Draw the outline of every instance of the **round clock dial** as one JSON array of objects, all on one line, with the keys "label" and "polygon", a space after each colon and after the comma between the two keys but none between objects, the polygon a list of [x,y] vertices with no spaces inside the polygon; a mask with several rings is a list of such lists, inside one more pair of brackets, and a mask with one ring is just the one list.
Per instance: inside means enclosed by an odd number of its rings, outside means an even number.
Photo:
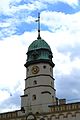
[{"label": "round clock dial", "polygon": [[32,72],[33,74],[37,74],[39,71],[39,67],[37,66],[33,66],[32,68]]}]

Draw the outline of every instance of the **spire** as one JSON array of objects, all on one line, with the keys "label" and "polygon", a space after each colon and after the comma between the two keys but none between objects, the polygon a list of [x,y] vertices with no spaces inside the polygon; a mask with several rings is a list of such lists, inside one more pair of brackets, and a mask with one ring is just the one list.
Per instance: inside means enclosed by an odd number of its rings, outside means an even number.
[{"label": "spire", "polygon": [[38,20],[35,21],[38,22],[38,35],[37,39],[41,39],[40,34],[40,13],[38,13]]}]

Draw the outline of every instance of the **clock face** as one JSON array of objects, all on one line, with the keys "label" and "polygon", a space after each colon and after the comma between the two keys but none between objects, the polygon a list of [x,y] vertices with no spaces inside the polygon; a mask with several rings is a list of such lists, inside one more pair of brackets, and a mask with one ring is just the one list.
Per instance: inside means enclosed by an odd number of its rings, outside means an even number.
[{"label": "clock face", "polygon": [[37,66],[33,66],[32,68],[32,72],[33,74],[37,74],[39,71],[39,67]]}]

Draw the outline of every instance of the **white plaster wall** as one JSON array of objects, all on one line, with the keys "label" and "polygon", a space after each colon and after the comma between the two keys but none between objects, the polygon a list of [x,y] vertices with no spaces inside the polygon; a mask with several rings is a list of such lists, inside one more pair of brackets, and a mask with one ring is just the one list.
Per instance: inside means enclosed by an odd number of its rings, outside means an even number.
[{"label": "white plaster wall", "polygon": [[[38,66],[40,69],[39,74],[38,72],[38,76],[40,74],[48,74],[52,76],[53,76],[53,69],[49,64],[45,63],[40,63],[32,65],[31,65],[27,68],[28,70],[26,76],[26,77],[33,76],[35,75],[33,74],[32,74],[31,70],[33,66]],[[44,70],[43,66],[47,66],[46,67]]]},{"label": "white plaster wall", "polygon": [[[22,97],[21,100],[21,105],[22,107],[26,107],[26,111],[28,107],[26,106],[31,106],[32,112],[37,113],[35,112],[40,112],[40,113],[44,112],[48,112],[50,111],[48,105],[53,104],[53,100],[55,97],[54,81],[53,76],[53,69],[49,64],[45,63],[37,63],[39,64],[30,65],[27,69],[27,73],[26,77],[27,79],[25,81],[25,86],[24,95],[29,95],[25,97]],[[39,72],[37,74],[33,74],[32,71],[32,67],[34,66],[38,66],[39,68]],[[36,100],[33,100],[33,95],[36,95]],[[43,94],[41,93],[46,91],[50,93],[45,93]],[[34,81],[37,81],[37,84],[34,84]],[[45,68],[43,67],[46,66]]]},{"label": "white plaster wall", "polygon": [[[53,96],[55,96],[55,93],[51,87],[42,87],[44,86],[40,87],[33,88],[26,90],[25,94],[29,95],[28,96],[23,98],[22,99],[21,105],[22,104],[21,106],[27,106],[31,105],[31,107],[33,110],[32,112],[34,112],[34,107],[35,108],[35,112],[40,112],[45,111],[43,112],[48,111],[47,109],[49,107],[47,106],[53,103]],[[45,91],[50,91],[51,93],[52,94],[46,93],[43,94],[41,93]],[[33,95],[36,95],[36,100],[33,100]]]},{"label": "white plaster wall", "polygon": [[[34,77],[28,78],[25,82],[25,88],[34,86],[39,85],[49,85],[53,87],[54,89],[54,80],[49,76],[36,76]],[[34,81],[37,81],[37,84],[34,84]]]}]

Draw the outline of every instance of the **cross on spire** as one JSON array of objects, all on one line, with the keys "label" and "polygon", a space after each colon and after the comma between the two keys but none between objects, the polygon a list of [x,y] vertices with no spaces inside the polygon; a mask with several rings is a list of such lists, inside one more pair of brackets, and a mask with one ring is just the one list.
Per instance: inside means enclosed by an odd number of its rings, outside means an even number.
[{"label": "cross on spire", "polygon": [[38,22],[38,35],[37,39],[41,39],[40,34],[40,13],[38,13],[38,20],[35,21]]}]

